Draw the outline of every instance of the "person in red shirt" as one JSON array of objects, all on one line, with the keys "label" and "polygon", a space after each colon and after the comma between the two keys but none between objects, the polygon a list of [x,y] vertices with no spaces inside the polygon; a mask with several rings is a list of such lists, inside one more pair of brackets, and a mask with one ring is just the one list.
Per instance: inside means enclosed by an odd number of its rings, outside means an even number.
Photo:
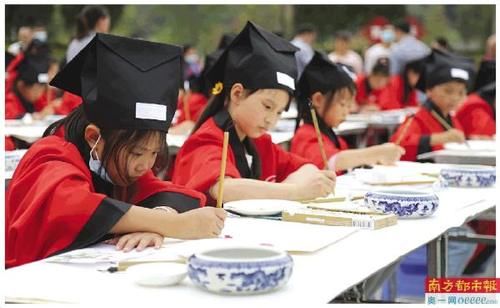
[{"label": "person in red shirt", "polygon": [[173,175],[173,182],[194,189],[209,196],[209,204],[214,204],[218,196],[218,181],[220,170],[224,131],[229,132],[229,142],[225,174],[223,202],[235,200],[264,198],[297,200],[314,198],[327,195],[333,191],[335,183],[335,174],[331,171],[321,171],[309,161],[286,151],[272,142],[271,138],[266,132],[275,125],[281,113],[289,104],[295,89],[295,81],[297,70],[294,53],[298,49],[282,38],[248,21],[246,26],[219,58],[207,75],[214,86],[213,97],[197,123],[192,134],[178,152]]},{"label": "person in red shirt", "polygon": [[45,94],[47,89],[49,60],[47,57],[37,57],[25,56],[17,68],[17,76],[10,91],[6,92],[5,111],[5,119],[20,119],[27,113],[33,113],[41,118],[46,112],[47,103]]},{"label": "person in red shirt", "polygon": [[496,62],[492,60],[485,60],[481,62],[473,91],[459,108],[456,113],[457,118],[463,127],[465,135],[470,139],[492,139],[496,134],[496,76]]},{"label": "person in red shirt", "polygon": [[356,83],[357,92],[356,93],[355,99],[360,109],[360,112],[364,112],[377,111],[381,109],[380,104],[380,97],[388,87],[389,83],[389,63],[387,58],[379,58],[377,61],[368,76],[362,75],[358,76]]},{"label": "person in red shirt", "polygon": [[420,105],[418,98],[417,89],[415,88],[422,69],[422,59],[418,59],[407,63],[401,75],[395,75],[391,77],[388,87],[385,88],[379,99],[379,105],[382,110],[402,109],[408,107],[415,107]]},{"label": "person in red shirt", "polygon": [[166,146],[166,134],[175,110],[180,73],[180,47],[97,33],[92,41],[52,80],[51,85],[83,97],[84,102],[67,117],[51,125],[46,131],[44,137],[31,146],[18,165],[6,193],[6,267],[16,266],[111,239],[119,249],[127,251],[136,247],[139,251],[147,246],[160,247],[164,236],[185,239],[193,239],[219,236],[224,224],[225,210],[204,207],[206,199],[203,194],[159,179],[153,174],[152,167],[165,161]]},{"label": "person in red shirt", "polygon": [[416,161],[419,154],[442,149],[444,144],[448,142],[465,142],[465,137],[461,124],[451,113],[464,101],[467,91],[467,87],[474,74],[474,68],[472,62],[468,59],[433,49],[431,54],[425,58],[423,70],[416,87],[427,94],[428,99],[417,111],[415,115],[407,118],[399,127],[391,138],[392,142],[398,143],[405,148],[406,152],[401,159],[411,161]]},{"label": "person in red shirt", "polygon": [[316,51],[314,57],[306,67],[298,83],[298,93],[297,98],[299,113],[297,124],[303,119],[303,124],[297,129],[291,143],[290,151],[303,157],[312,160],[317,167],[321,169],[326,168],[323,160],[314,126],[312,120],[309,103],[314,107],[316,113],[324,149],[328,162],[328,169],[340,172],[356,167],[380,163],[385,164],[392,164],[404,153],[404,149],[391,143],[384,144],[362,149],[348,149],[347,143],[332,130],[345,120],[355,93],[354,75],[343,65],[331,63],[326,56]]}]

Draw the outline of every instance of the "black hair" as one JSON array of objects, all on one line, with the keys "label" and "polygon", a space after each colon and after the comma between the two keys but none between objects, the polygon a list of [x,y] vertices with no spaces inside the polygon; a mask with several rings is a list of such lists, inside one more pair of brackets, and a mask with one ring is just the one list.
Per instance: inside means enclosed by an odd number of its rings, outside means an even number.
[{"label": "black hair", "polygon": [[394,24],[395,28],[405,33],[410,33],[410,24],[405,20],[399,20]]},{"label": "black hair", "polygon": [[389,76],[389,59],[384,57],[382,57],[377,60],[371,71],[371,75],[376,75]]},{"label": "black hair", "polygon": [[96,5],[91,5],[89,6],[85,6],[82,10],[77,16],[76,21],[77,27],[76,38],[81,39],[89,34],[89,32],[93,31],[98,21],[102,18],[108,17],[110,16],[108,11],[105,7]]},{"label": "black hair", "polygon": [[352,35],[349,31],[343,30],[336,32],[335,37],[335,39],[340,39],[346,41],[350,41],[352,37]]},{"label": "black hair", "polygon": [[418,74],[421,74],[423,69],[423,59],[418,59],[407,63],[404,68],[402,73],[403,85],[403,95],[402,99],[403,105],[406,105],[408,99],[411,92],[415,87],[415,86],[410,85],[408,78],[408,71],[412,71]]},{"label": "black hair", "polygon": [[[119,156],[124,150],[129,151],[133,145],[136,145],[151,138],[158,138],[160,143],[160,149],[153,170],[155,173],[166,168],[168,161],[168,148],[166,142],[166,132],[155,130],[112,129],[100,128],[101,138],[107,142],[101,158],[103,168],[107,167],[112,159],[117,167],[118,174],[125,183],[131,183],[131,180],[118,163]],[[87,162],[90,158],[89,154],[91,149],[85,139],[85,129],[91,123],[87,118],[82,104],[71,112],[68,116],[50,125],[45,131],[43,137],[58,134],[61,129],[64,129],[64,139],[76,146],[83,159]]]},{"label": "black hair", "polygon": [[[225,108],[227,103],[229,100],[230,91],[231,87],[227,88],[224,84],[223,91],[216,95],[212,95],[209,100],[205,108],[195,124],[191,134],[195,134],[193,133],[201,127],[201,125],[205,122],[219,112]],[[245,89],[245,93],[247,97],[253,94],[260,89]]]},{"label": "black hair", "polygon": [[[309,94],[305,93],[299,93],[296,98],[297,98],[297,103],[298,115],[296,119],[296,125],[295,130],[299,129],[300,121],[303,120],[307,123],[312,123],[312,116],[310,112],[310,103],[311,97],[310,97],[313,93]],[[326,104],[322,115],[318,115],[323,119],[333,103],[335,94],[345,89],[347,90],[354,96],[356,92],[356,86],[354,82],[352,82],[345,86],[341,87],[334,87],[327,91],[320,91],[321,94],[325,96],[325,100]]]},{"label": "black hair", "polygon": [[193,49],[194,48],[193,44],[189,43],[185,44],[184,44],[182,48],[183,52],[183,55],[185,55],[185,54],[189,49]]},{"label": "black hair", "polygon": [[451,50],[448,40],[444,37],[440,36],[435,38],[435,42],[442,48],[446,49],[447,50]]},{"label": "black hair", "polygon": [[315,33],[317,32],[316,28],[313,24],[307,23],[303,23],[298,26],[296,31],[296,35],[300,35],[308,33]]}]

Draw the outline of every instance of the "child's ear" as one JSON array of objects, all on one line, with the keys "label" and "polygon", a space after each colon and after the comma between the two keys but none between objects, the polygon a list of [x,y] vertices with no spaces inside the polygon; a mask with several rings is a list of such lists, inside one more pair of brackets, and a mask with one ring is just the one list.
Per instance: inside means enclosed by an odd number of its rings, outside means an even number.
[{"label": "child's ear", "polygon": [[86,141],[90,148],[92,148],[96,143],[98,139],[100,134],[100,130],[97,126],[93,124],[89,124],[85,129],[84,133],[84,137]]},{"label": "child's ear", "polygon": [[239,103],[244,96],[244,88],[242,84],[240,83],[236,83],[231,87],[230,94],[230,100],[236,104],[240,104]]},{"label": "child's ear", "polygon": [[311,97],[312,103],[316,110],[321,110],[321,109],[324,104],[324,98],[321,92],[315,92]]}]

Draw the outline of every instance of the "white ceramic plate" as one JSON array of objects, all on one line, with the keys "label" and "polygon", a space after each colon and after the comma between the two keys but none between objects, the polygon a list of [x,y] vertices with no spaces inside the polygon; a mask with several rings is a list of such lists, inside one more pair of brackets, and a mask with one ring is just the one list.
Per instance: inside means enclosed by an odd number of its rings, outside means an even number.
[{"label": "white ceramic plate", "polygon": [[283,210],[288,209],[292,209],[304,207],[301,203],[294,201],[275,199],[254,199],[250,200],[241,200],[228,202],[224,204],[224,208],[226,209],[242,215],[255,216],[261,216],[276,215],[280,214]]},{"label": "white ceramic plate", "polygon": [[187,265],[179,263],[169,263],[150,263],[131,266],[127,268],[126,273],[134,283],[144,286],[148,286],[155,287],[175,285],[182,281],[187,276]]}]

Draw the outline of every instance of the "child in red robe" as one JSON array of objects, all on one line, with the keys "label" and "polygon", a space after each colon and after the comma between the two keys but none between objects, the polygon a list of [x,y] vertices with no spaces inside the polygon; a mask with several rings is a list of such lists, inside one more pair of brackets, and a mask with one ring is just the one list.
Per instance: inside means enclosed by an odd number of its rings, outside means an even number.
[{"label": "child in red robe", "polygon": [[165,161],[166,146],[166,134],[175,110],[180,73],[180,49],[175,46],[96,33],[94,39],[52,80],[51,85],[83,97],[84,103],[68,116],[48,128],[43,138],[35,143],[24,156],[15,171],[6,193],[6,267],[12,267],[90,245],[113,238],[118,248],[126,251],[136,247],[139,251],[147,246],[160,247],[164,236],[187,239],[216,237],[224,226],[225,213],[223,209],[203,208],[206,199],[203,194],[159,179],[153,174],[152,167]]},{"label": "child in red robe", "polygon": [[286,109],[294,92],[297,70],[294,53],[297,49],[287,41],[249,22],[220,57],[208,73],[209,80],[215,85],[213,91],[214,96],[195,126],[194,131],[184,144],[178,153],[173,174],[173,182],[194,189],[205,194],[211,199],[210,203],[214,203],[217,198],[219,176],[224,132],[229,131],[229,143],[225,176],[223,201],[266,198],[301,200],[327,195],[334,190],[335,174],[330,171],[321,171],[309,161],[286,151],[272,142],[271,138],[266,132],[275,125],[282,111]]}]

